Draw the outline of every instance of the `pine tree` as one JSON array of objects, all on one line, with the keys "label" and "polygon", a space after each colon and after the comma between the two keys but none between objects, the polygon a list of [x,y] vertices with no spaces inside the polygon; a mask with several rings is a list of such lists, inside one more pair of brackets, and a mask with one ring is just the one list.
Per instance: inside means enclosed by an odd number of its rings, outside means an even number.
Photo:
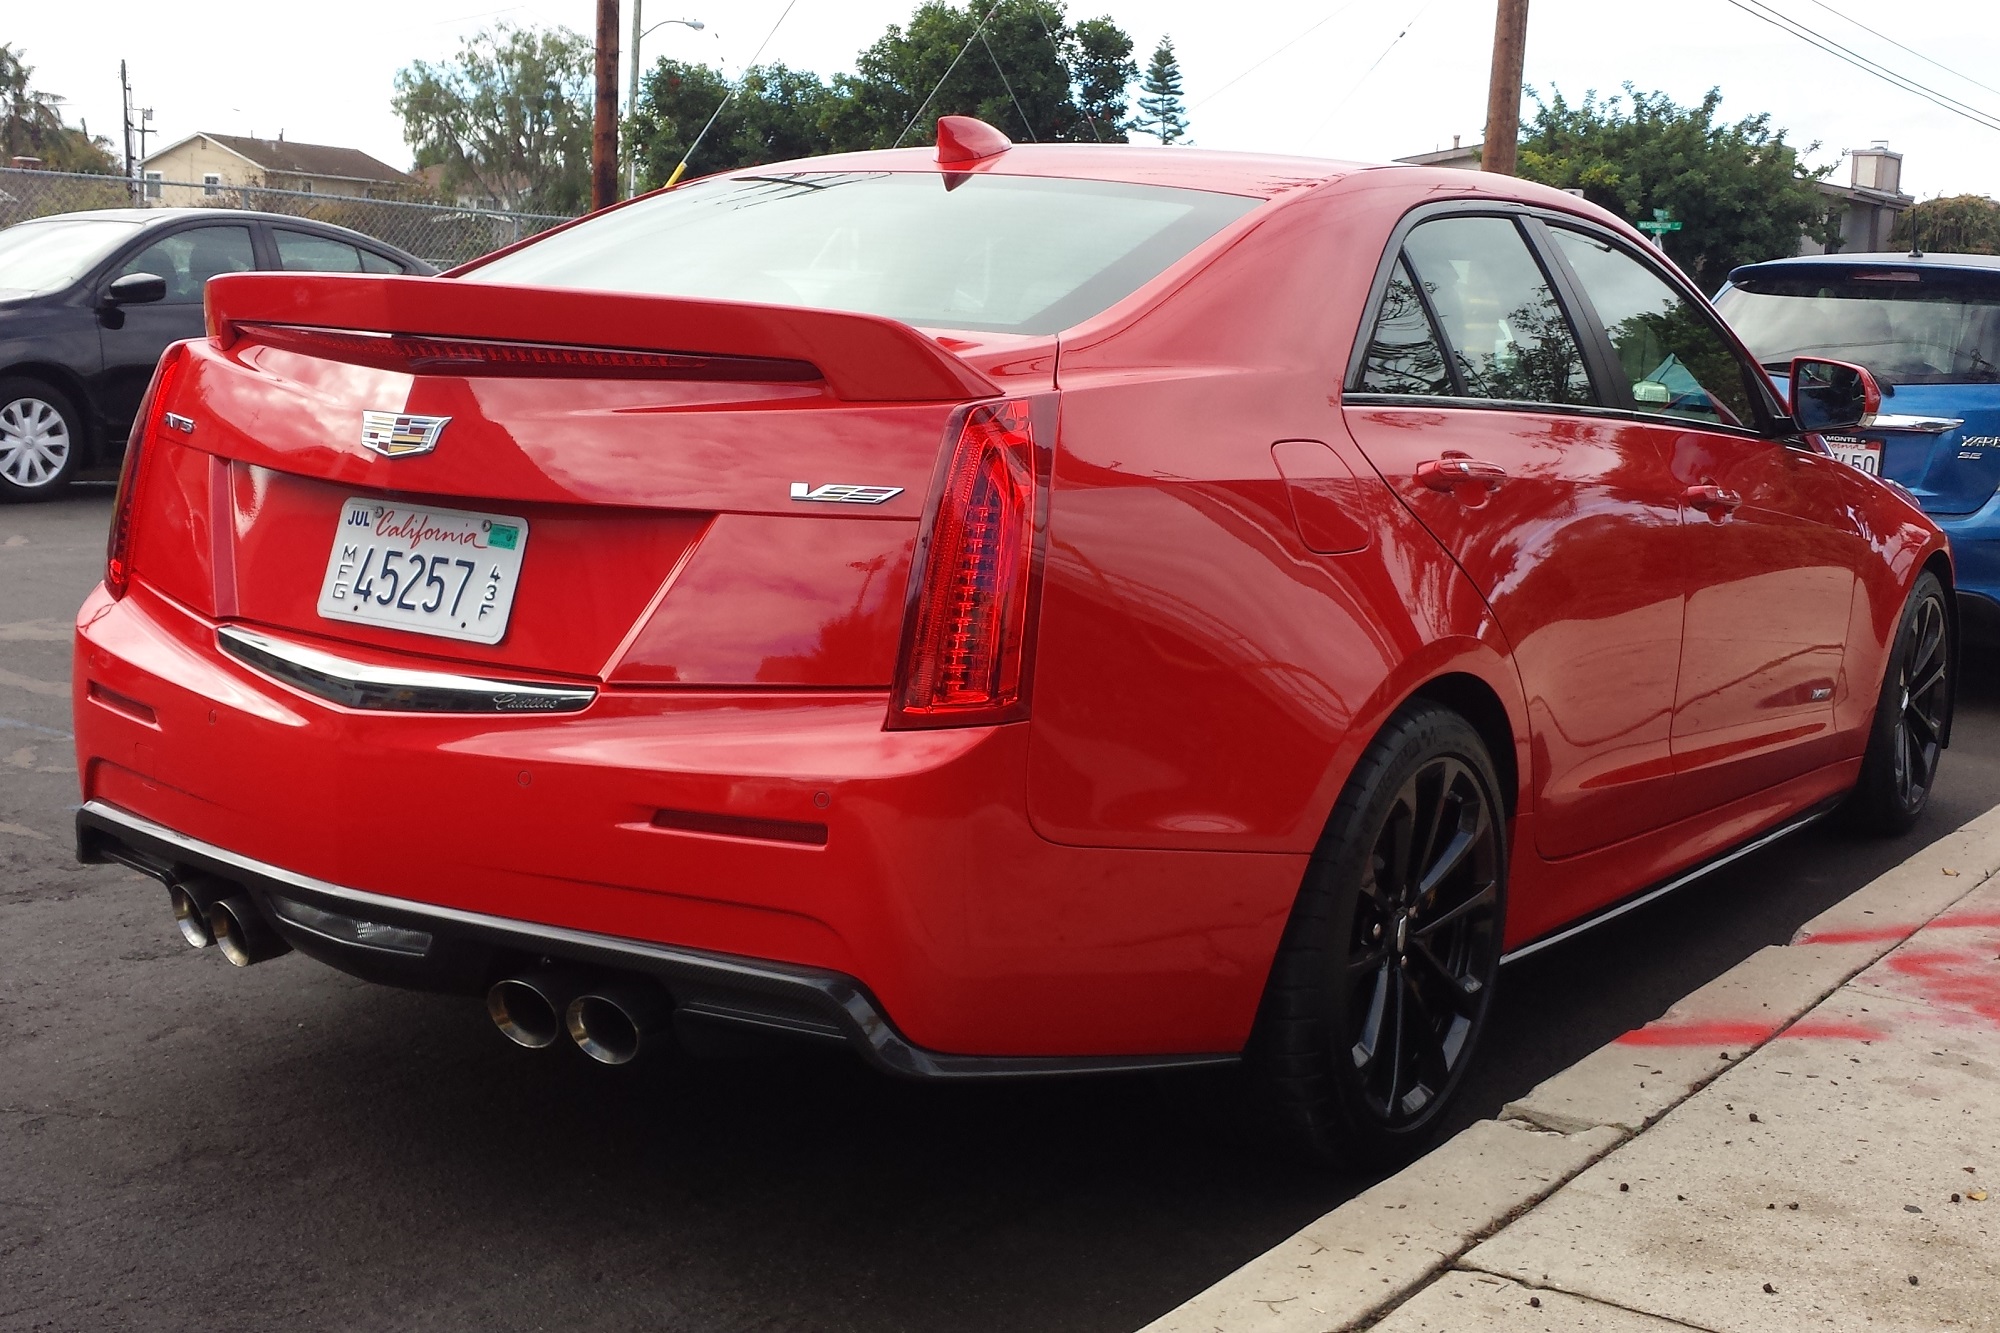
[{"label": "pine tree", "polygon": [[1152,134],[1165,146],[1185,137],[1187,126],[1180,71],[1170,38],[1163,36],[1152,56],[1143,79],[1138,106],[1141,113],[1135,126]]}]

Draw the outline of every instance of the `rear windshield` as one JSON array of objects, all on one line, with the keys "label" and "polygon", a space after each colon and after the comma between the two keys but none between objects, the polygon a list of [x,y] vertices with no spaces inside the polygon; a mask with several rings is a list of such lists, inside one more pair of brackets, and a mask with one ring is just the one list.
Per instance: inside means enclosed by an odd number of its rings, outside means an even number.
[{"label": "rear windshield", "polygon": [[1204,191],[1084,180],[976,175],[874,172],[739,176],[694,183],[572,227],[464,274],[464,280],[739,300],[876,314],[925,327],[1027,334],[1054,333],[1088,318],[1123,298],[1262,200]]},{"label": "rear windshield", "polygon": [[2000,282],[1904,269],[1842,271],[1805,270],[1797,274],[1755,274],[1718,295],[1715,305],[1759,360],[1772,369],[1783,369],[1796,356],[1821,356],[1863,364],[1879,379],[1904,384],[2000,382]]}]

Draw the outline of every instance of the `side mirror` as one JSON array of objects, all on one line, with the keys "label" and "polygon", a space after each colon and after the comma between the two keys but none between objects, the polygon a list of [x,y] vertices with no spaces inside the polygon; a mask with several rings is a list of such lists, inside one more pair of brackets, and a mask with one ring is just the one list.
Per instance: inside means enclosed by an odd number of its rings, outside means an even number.
[{"label": "side mirror", "polygon": [[118,306],[157,302],[163,300],[166,294],[166,279],[149,273],[130,273],[115,279],[104,291],[102,300],[105,305]]},{"label": "side mirror", "polygon": [[1881,391],[1869,371],[1860,366],[1826,359],[1800,358],[1792,361],[1790,369],[1791,412],[1796,429],[1804,434],[1846,430],[1867,424],[1880,409]]}]

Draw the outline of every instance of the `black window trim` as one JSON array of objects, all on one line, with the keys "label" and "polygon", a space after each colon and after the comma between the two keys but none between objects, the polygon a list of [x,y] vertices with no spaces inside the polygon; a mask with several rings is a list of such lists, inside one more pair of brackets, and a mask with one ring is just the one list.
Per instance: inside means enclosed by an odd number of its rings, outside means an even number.
[{"label": "black window trim", "polygon": [[[1605,414],[1604,367],[1572,304],[1566,301],[1563,283],[1551,269],[1535,236],[1523,225],[1531,214],[1526,206],[1491,200],[1457,200],[1422,204],[1404,214],[1392,231],[1371,286],[1343,380],[1342,404],[1374,406],[1404,404],[1534,412],[1570,412],[1594,415]],[[1582,354],[1595,403],[1567,404],[1457,396],[1450,397],[1373,393],[1359,387],[1365,370],[1367,348],[1396,265],[1405,261],[1405,243],[1410,233],[1425,222],[1453,216],[1494,216],[1510,222],[1553,294]],[[1455,351],[1445,337],[1419,281],[1416,286],[1433,333],[1445,357],[1454,387],[1464,387]]]},{"label": "black window trim", "polygon": [[[1680,425],[1751,439],[1795,439],[1789,415],[1760,371],[1748,380],[1767,419],[1761,430],[1638,411],[1609,337],[1567,263],[1543,228],[1558,224],[1602,240],[1635,259],[1705,314],[1744,364],[1756,365],[1741,342],[1685,279],[1642,254],[1623,237],[1588,218],[1527,203],[1474,199],[1422,203],[1401,216],[1384,246],[1356,332],[1342,384],[1342,405],[1551,413]],[[1396,265],[1401,262],[1408,233],[1426,221],[1449,216],[1496,216],[1511,219],[1542,269],[1578,340],[1599,404],[1560,404],[1458,397],[1376,393],[1360,388],[1367,348]],[[1454,358],[1424,297],[1425,312],[1449,364]],[[1454,384],[1462,384],[1455,365],[1450,366]]]},{"label": "black window trim", "polygon": [[1684,299],[1738,357],[1739,369],[1758,365],[1738,338],[1678,271],[1659,264],[1657,252],[1649,254],[1620,235],[1585,219],[1556,213],[1536,214],[1531,232],[1565,276],[1576,308],[1587,323],[1609,365],[1617,369],[1612,382],[1623,403],[1624,415],[1641,422],[1696,427],[1742,438],[1768,440],[1789,434],[1790,418],[1771,391],[1760,368],[1753,374],[1745,373],[1745,385],[1763,418],[1756,427],[1744,427],[1643,410],[1633,398],[1609,332],[1551,233],[1557,225],[1602,242],[1631,259]]}]

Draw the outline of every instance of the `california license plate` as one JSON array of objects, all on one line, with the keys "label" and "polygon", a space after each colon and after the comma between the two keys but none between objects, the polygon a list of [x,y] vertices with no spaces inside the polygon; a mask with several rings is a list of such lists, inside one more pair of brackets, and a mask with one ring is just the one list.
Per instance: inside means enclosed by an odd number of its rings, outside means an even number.
[{"label": "california license plate", "polygon": [[528,534],[527,521],[513,516],[389,504],[351,497],[343,503],[317,606],[318,613],[329,620],[368,623],[412,632],[497,644],[506,633]]},{"label": "california license plate", "polygon": [[1859,470],[1875,476],[1881,476],[1881,442],[1853,437],[1825,436],[1825,440],[1835,458]]}]

